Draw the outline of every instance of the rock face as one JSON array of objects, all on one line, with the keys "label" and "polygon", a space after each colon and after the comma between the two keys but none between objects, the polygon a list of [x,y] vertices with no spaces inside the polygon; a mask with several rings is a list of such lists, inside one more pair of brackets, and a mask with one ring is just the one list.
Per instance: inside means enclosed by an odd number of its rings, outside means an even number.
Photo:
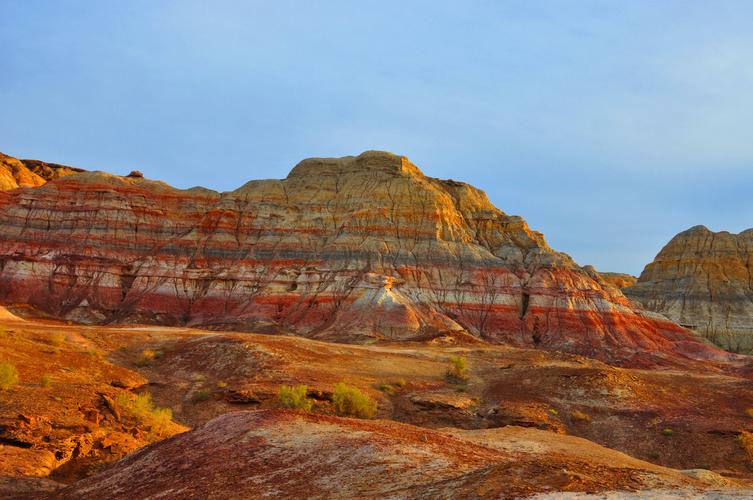
[{"label": "rock face", "polygon": [[20,160],[0,153],[0,190],[4,190],[15,189],[19,187],[35,187],[40,186],[50,180],[85,171],[81,169],[60,165],[47,163],[35,160]]},{"label": "rock face", "polygon": [[513,429],[450,434],[387,421],[367,421],[277,410],[227,413],[194,430],[142,449],[118,462],[98,475],[81,481],[56,493],[55,498],[73,499],[128,498],[252,498],[270,497],[297,498],[520,498],[542,491],[599,491],[658,487],[688,489],[703,487],[703,483],[672,469],[663,468],[577,438],[558,436],[544,431]]},{"label": "rock face", "polygon": [[599,273],[603,280],[615,287],[622,289],[634,285],[638,280],[638,278],[632,275],[623,273],[605,272],[599,272]]},{"label": "rock face", "polygon": [[648,309],[661,313],[679,324],[695,330],[725,347],[735,351],[749,351],[753,345],[753,228],[736,235],[726,232],[713,232],[703,226],[696,226],[677,235],[661,250],[652,263],[648,264],[635,285],[625,289],[625,293]]},{"label": "rock face", "polygon": [[405,157],[371,150],[356,157],[302,160],[284,180],[251,181],[233,192],[219,193],[201,188],[182,190],[139,177],[121,177],[99,172],[85,172],[56,179],[38,187],[0,191],[0,301],[29,304],[60,317],[90,322],[147,322],[275,332],[291,331],[304,336],[338,341],[399,340],[470,334],[488,341],[566,350],[614,362],[638,363],[647,352],[712,357],[718,353],[693,340],[689,333],[668,320],[639,311],[619,290],[606,284],[592,268],[579,268],[568,255],[556,252],[519,217],[506,215],[491,204],[484,192],[461,182],[428,178]]}]

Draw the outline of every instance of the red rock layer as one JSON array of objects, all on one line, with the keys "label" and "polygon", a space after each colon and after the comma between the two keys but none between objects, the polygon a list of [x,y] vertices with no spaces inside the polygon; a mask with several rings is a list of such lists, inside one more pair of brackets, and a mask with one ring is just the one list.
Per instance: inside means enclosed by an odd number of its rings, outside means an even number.
[{"label": "red rock layer", "polygon": [[57,179],[37,188],[0,191],[0,301],[29,303],[60,317],[96,322],[148,322],[295,332],[301,335],[339,341],[398,340],[422,338],[456,332],[466,332],[489,341],[561,349],[615,362],[649,365],[669,355],[715,356],[719,353],[693,340],[690,334],[670,321],[641,312],[615,288],[607,285],[593,270],[580,268],[567,255],[553,251],[520,217],[506,215],[491,204],[483,192],[464,183],[428,178],[403,156],[368,151],[357,157],[303,160],[284,180],[252,181],[235,191],[221,194],[206,189],[178,190],[158,181],[88,172]]}]

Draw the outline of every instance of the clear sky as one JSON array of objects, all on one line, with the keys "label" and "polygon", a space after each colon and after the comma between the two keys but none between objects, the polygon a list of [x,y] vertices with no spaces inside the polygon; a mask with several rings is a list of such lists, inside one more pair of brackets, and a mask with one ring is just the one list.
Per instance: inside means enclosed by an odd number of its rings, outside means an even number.
[{"label": "clear sky", "polygon": [[309,156],[340,156],[377,148],[407,155],[429,175],[466,181],[484,189],[503,211],[524,216],[555,248],[599,269],[639,273],[673,234],[697,224],[737,232],[753,225],[753,2],[747,0],[459,1],[318,1],[0,0],[0,152],[122,174],[134,169],[182,188],[201,184],[218,190],[231,190],[254,178],[283,178],[295,163]]}]

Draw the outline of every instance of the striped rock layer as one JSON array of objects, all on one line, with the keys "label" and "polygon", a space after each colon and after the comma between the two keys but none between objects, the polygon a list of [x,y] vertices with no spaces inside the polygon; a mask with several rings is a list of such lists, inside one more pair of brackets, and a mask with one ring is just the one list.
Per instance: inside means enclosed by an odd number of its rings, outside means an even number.
[{"label": "striped rock layer", "polygon": [[40,186],[0,191],[0,300],[10,303],[28,303],[56,316],[88,322],[142,322],[277,332],[288,331],[304,336],[345,342],[422,339],[445,335],[470,335],[487,341],[558,349],[634,365],[676,354],[713,358],[717,352],[693,340],[690,333],[664,318],[638,310],[617,288],[605,283],[592,268],[580,268],[569,256],[555,251],[519,217],[506,215],[491,204],[484,192],[464,183],[427,177],[405,157],[370,151],[354,157],[303,160],[283,180],[251,181],[233,192],[219,193],[201,188],[182,190],[139,177],[121,177],[99,172],[85,172],[54,179]]},{"label": "striped rock layer", "polygon": [[696,226],[675,236],[645,268],[636,284],[625,289],[625,293],[648,309],[661,313],[682,325],[697,331],[727,348],[737,351],[753,351],[753,228],[735,235],[726,231],[714,232],[703,226]]}]

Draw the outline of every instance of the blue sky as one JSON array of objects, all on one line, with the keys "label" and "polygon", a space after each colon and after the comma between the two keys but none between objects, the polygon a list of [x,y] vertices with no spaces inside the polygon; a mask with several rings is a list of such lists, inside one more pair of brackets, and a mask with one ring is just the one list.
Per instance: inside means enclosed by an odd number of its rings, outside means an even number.
[{"label": "blue sky", "polygon": [[493,202],[505,212],[524,216],[555,248],[599,269],[639,273],[672,235],[695,224],[736,232],[753,226],[753,29],[753,2],[743,1],[438,1],[137,1],[0,0],[0,151],[13,155],[123,173],[135,168],[179,187],[199,185],[227,191],[255,178],[283,177],[302,157],[352,155],[371,148],[407,155],[429,175],[466,181],[486,190]]}]

